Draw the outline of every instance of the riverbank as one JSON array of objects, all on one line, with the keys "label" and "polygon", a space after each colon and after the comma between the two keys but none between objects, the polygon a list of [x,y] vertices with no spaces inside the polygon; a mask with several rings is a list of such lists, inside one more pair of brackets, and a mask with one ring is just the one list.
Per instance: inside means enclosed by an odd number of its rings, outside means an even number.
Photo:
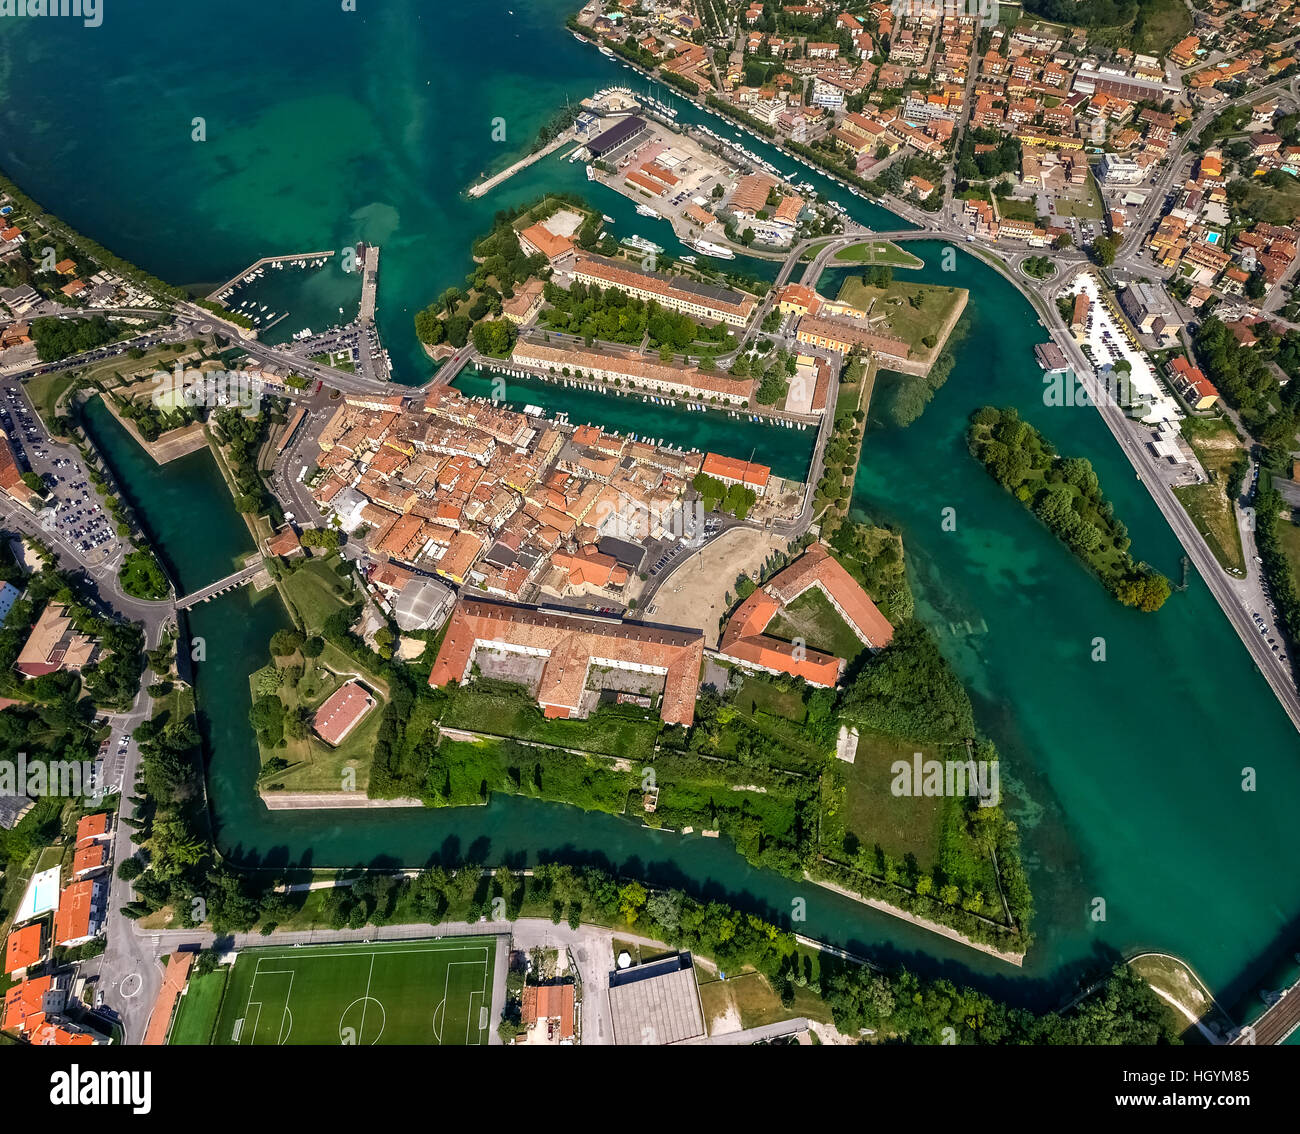
[{"label": "riverbank", "polygon": [[876,910],[887,914],[938,935],[957,942],[964,946],[984,953],[1000,961],[1019,967],[1025,963],[1025,952],[1014,952],[1001,950],[992,945],[974,940],[953,928],[917,915],[879,899],[864,896],[848,888],[805,872],[804,877],[815,884]]},{"label": "riverbank", "polygon": [[205,448],[208,444],[204,425],[200,422],[194,422],[184,428],[169,431],[152,442],[146,441],[133,422],[122,415],[109,392],[103,392],[98,396],[108,410],[139,446],[146,453],[160,466]]}]

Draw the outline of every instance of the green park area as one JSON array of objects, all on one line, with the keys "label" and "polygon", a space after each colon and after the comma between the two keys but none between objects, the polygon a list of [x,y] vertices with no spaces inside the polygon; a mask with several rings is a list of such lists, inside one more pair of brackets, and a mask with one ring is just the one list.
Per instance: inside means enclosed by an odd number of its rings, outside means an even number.
[{"label": "green park area", "polygon": [[851,661],[866,647],[818,588],[811,588],[782,610],[768,625],[765,631],[767,635],[786,641],[802,640],[808,648],[821,651]]},{"label": "green park area", "polygon": [[493,736],[514,738],[541,744],[642,761],[652,758],[661,722],[657,713],[634,706],[602,706],[585,719],[548,719],[522,686],[514,686],[498,681],[480,680],[454,690],[442,719],[444,727]]},{"label": "green park area", "polygon": [[907,269],[916,269],[924,266],[924,262],[895,243],[884,241],[868,241],[839,249],[833,258],[836,263],[853,263],[880,264]]},{"label": "green park area", "polygon": [[351,570],[337,554],[296,558],[287,562],[280,574],[279,586],[297,621],[310,636],[320,634],[331,614],[344,609],[356,596]]},{"label": "green park area", "polygon": [[1018,199],[1010,197],[998,198],[997,207],[999,215],[1005,219],[1023,220],[1032,223],[1038,223],[1038,215],[1035,201],[1031,199]]},{"label": "green park area", "polygon": [[1244,574],[1245,562],[1233,500],[1241,491],[1249,460],[1233,427],[1224,419],[1187,417],[1181,429],[1210,478],[1209,483],[1174,487],[1174,492],[1224,569],[1236,575]]},{"label": "green park area", "polygon": [[47,428],[52,429],[56,416],[57,403],[64,393],[78,380],[73,371],[54,371],[28,380],[24,385],[34,407]]},{"label": "green park area", "polygon": [[[864,313],[874,332],[901,338],[909,346],[912,359],[924,365],[930,365],[942,350],[968,299],[968,290],[954,287],[905,282],[886,277],[867,274],[863,277],[851,276],[844,280],[837,298]],[[881,287],[867,279],[886,281]]]},{"label": "green park area", "polygon": [[253,703],[251,720],[256,731],[262,768],[258,786],[264,791],[282,790],[326,792],[367,791],[370,764],[383,713],[384,699],[372,677],[363,681],[377,702],[336,748],[315,734],[311,725],[318,707],[352,677],[348,672],[335,672],[318,659],[309,659],[297,654],[278,659],[249,676]]},{"label": "green park area", "polygon": [[861,730],[854,763],[833,760],[822,780],[821,844],[823,852],[836,861],[850,863],[886,879],[897,876],[905,859],[914,859],[920,892],[927,890],[923,878],[940,870],[968,893],[979,892],[996,903],[997,882],[992,861],[972,835],[967,820],[968,799],[947,795],[904,795],[895,790],[897,775],[893,765],[901,761],[913,767],[915,753],[921,752],[924,761],[967,761],[965,744],[926,744]]}]

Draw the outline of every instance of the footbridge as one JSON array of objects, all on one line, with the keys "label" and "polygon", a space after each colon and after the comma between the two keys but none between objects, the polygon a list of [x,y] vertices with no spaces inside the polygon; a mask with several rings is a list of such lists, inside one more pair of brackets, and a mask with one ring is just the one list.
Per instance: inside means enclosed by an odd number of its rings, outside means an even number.
[{"label": "footbridge", "polygon": [[258,562],[213,583],[177,600],[176,606],[177,610],[186,610],[201,602],[206,602],[216,596],[237,588],[250,582],[265,568]]}]

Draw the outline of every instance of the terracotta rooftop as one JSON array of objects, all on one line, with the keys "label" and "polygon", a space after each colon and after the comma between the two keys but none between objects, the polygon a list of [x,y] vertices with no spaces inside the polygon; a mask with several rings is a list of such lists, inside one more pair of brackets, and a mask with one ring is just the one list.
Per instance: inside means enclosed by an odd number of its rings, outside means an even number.
[{"label": "terracotta rooftop", "polygon": [[76,832],[76,839],[78,846],[88,841],[101,839],[108,834],[109,826],[109,812],[100,812],[84,816],[78,821]]},{"label": "terracotta rooftop", "polygon": [[844,663],[835,656],[806,647],[797,652],[792,643],[764,635],[764,629],[779,612],[812,587],[818,588],[864,644],[878,650],[892,639],[893,629],[856,581],[820,544],[814,544],[797,560],[744,600],[729,621],[718,651],[740,663],[791,674],[817,685],[834,686]]},{"label": "terracotta rooftop", "polygon": [[703,654],[703,634],[697,630],[687,630],[462,598],[455,608],[428,682],[435,687],[465,680],[477,647],[497,643],[530,650],[546,658],[537,699],[548,716],[576,716],[593,657],[605,665],[636,664],[650,667],[664,675],[665,683],[660,713],[668,724],[691,725]]},{"label": "terracotta rooftop", "polygon": [[79,941],[92,935],[94,906],[99,884],[93,878],[71,883],[62,891],[55,917],[55,944],[60,945]]},{"label": "terracotta rooftop", "polygon": [[9,934],[6,943],[4,973],[9,974],[39,962],[43,954],[42,945],[42,924],[37,922],[15,930]]},{"label": "terracotta rooftop", "polygon": [[375,704],[375,700],[366,689],[354,681],[349,681],[339,688],[317,709],[313,721],[313,727],[319,736],[329,744],[336,746],[345,738]]},{"label": "terracotta rooftop", "polygon": [[95,640],[76,631],[64,605],[51,602],[43,610],[17,659],[17,668],[28,676],[37,676],[63,669],[79,669],[91,661],[96,651]]},{"label": "terracotta rooftop", "polygon": [[526,986],[524,990],[521,1017],[525,1026],[531,1026],[540,1020],[559,1019],[560,1039],[568,1039],[574,1035],[574,987],[571,983],[556,985]]}]

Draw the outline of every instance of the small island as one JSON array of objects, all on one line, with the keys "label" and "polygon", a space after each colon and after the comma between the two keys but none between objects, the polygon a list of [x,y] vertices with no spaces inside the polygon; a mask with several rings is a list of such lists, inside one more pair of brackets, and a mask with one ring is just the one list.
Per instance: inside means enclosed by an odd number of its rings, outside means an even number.
[{"label": "small island", "polygon": [[1102,494],[1096,474],[1087,458],[1062,457],[1036,429],[1020,419],[1016,409],[985,406],[974,413],[968,432],[968,448],[995,480],[1025,504],[1086,565],[1121,603],[1149,612],[1159,610],[1172,591],[1169,579],[1143,564],[1135,563],[1129,553],[1130,541],[1125,525],[1115,517],[1113,506]]}]

